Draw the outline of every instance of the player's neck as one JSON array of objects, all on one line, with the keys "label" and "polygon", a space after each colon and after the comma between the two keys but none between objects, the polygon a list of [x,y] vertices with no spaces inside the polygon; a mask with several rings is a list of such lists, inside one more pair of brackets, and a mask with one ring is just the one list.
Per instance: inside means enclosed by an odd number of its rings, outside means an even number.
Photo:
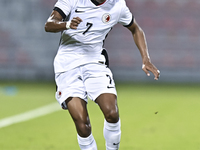
[{"label": "player's neck", "polygon": [[90,0],[97,6],[98,6],[104,3],[105,3],[106,0]]},{"label": "player's neck", "polygon": [[106,0],[94,0],[100,4],[104,3]]},{"label": "player's neck", "polygon": [[95,0],[100,3],[103,3],[107,0]]}]

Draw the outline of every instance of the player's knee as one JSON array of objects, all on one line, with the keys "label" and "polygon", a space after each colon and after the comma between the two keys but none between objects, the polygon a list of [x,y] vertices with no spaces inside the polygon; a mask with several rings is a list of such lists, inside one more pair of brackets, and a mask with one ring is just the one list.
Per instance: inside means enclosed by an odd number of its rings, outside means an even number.
[{"label": "player's knee", "polygon": [[91,127],[90,123],[82,123],[84,122],[80,123],[77,125],[77,129],[79,136],[84,137],[88,137],[91,133]]},{"label": "player's knee", "polygon": [[105,114],[105,118],[107,122],[114,123],[118,122],[119,118],[119,114],[117,110],[111,110]]}]

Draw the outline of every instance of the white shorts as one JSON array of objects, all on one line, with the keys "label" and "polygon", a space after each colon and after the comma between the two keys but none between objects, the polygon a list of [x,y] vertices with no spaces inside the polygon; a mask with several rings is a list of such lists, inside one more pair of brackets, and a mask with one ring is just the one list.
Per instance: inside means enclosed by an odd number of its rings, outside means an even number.
[{"label": "white shorts", "polygon": [[67,98],[72,97],[78,97],[86,101],[87,103],[88,98],[89,98],[94,101],[95,101],[97,97],[104,93],[111,93],[116,95],[117,96],[115,85],[113,78],[112,72],[110,70],[106,65],[102,64],[87,64],[75,68],[66,72],[60,73],[55,75],[55,79],[57,87],[56,96],[57,101],[58,101],[63,109],[67,109],[67,107],[65,103],[63,103]]}]

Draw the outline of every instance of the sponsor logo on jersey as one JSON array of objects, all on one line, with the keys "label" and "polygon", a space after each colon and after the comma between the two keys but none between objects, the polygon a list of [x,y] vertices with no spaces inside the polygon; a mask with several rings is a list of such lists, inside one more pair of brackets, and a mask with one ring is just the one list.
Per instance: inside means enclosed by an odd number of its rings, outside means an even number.
[{"label": "sponsor logo on jersey", "polygon": [[111,15],[107,13],[105,13],[102,17],[103,24],[104,23],[109,23],[111,19]]},{"label": "sponsor logo on jersey", "polygon": [[86,12],[78,9],[77,9],[74,11],[77,13],[83,13]]}]

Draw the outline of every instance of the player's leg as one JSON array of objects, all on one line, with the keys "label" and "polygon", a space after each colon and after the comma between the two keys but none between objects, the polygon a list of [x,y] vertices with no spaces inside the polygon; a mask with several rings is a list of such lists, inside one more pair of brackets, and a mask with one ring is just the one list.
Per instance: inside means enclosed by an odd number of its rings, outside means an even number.
[{"label": "player's leg", "polygon": [[94,101],[98,104],[103,113],[105,117],[104,130],[104,135],[106,142],[106,149],[109,150],[116,150],[120,147],[119,146],[121,135],[120,122],[119,117],[119,113],[117,103],[115,84],[110,69],[105,65],[91,64],[89,64],[84,67],[86,72],[84,75],[85,84],[88,96]]},{"label": "player's leg", "polygon": [[81,98],[73,97],[75,98],[68,98],[67,102],[65,103],[67,103],[67,107],[70,114],[75,124],[77,132],[80,135],[78,136],[84,137],[88,137],[91,133],[91,127],[89,118],[86,105],[88,104],[83,100],[79,99]]},{"label": "player's leg", "polygon": [[77,135],[79,145],[81,149],[82,150],[97,150],[96,142],[95,141],[93,136],[91,132],[91,127],[89,118],[87,108],[87,103],[83,100],[79,98],[75,97],[73,98],[71,97],[66,100],[66,104],[69,112],[75,124],[76,128],[78,134]]},{"label": "player's leg", "polygon": [[117,100],[116,95],[109,93],[104,93],[97,97],[97,99],[95,101],[99,106],[102,111],[107,122],[114,123],[118,122],[119,120],[119,113],[117,104]]},{"label": "player's leg", "polygon": [[82,70],[78,67],[74,69],[63,73],[57,74],[56,75],[56,83],[57,87],[56,96],[57,101],[59,102],[62,108],[68,110],[75,124],[78,135],[77,136],[79,145],[81,149],[82,150],[97,150],[96,142],[95,141],[91,133],[91,127],[89,118],[86,105],[87,103],[87,95],[83,82],[81,78],[81,74],[80,70]]},{"label": "player's leg", "polygon": [[96,100],[105,117],[104,126],[104,137],[106,141],[106,150],[118,150],[119,148],[120,141],[121,137],[121,125],[119,117],[119,113],[117,103],[116,95],[108,93],[103,93],[105,94],[101,94]]}]

